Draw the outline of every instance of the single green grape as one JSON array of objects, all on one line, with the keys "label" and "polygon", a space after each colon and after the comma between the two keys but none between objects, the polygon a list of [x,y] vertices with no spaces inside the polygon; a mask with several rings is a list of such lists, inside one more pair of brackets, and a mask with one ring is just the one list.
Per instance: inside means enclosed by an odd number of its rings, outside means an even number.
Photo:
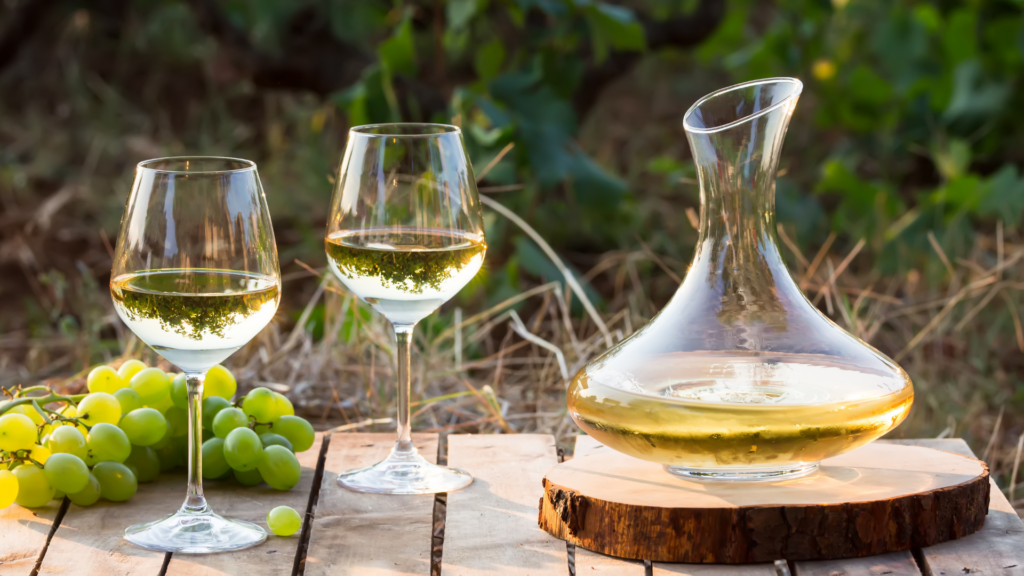
[{"label": "single green grape", "polygon": [[101,423],[91,429],[87,437],[87,443],[89,451],[87,459],[87,464],[93,464],[108,461],[120,463],[127,459],[131,451],[131,444],[125,433],[119,428],[111,424]]},{"label": "single green grape", "polygon": [[168,428],[168,433],[170,437],[179,437],[186,436],[188,432],[188,415],[186,410],[173,406],[167,410],[164,416],[167,422]]},{"label": "single green grape", "polygon": [[71,454],[77,456],[84,461],[87,456],[88,448],[85,436],[76,427],[66,426],[58,426],[49,435],[47,446],[53,454],[62,453]]},{"label": "single green grape", "polygon": [[255,486],[263,482],[262,476],[257,469],[245,471],[233,470],[233,474],[238,482],[245,486]]},{"label": "single green grape", "polygon": [[99,482],[95,475],[89,472],[86,486],[80,491],[76,493],[68,493],[68,498],[75,504],[79,506],[90,506],[96,503],[101,496],[101,487]]},{"label": "single green grape", "polygon": [[58,501],[62,501],[66,495],[66,493],[55,489],[55,492],[53,497],[52,500]]},{"label": "single green grape", "polygon": [[125,460],[124,464],[134,468],[137,481],[140,483],[146,483],[157,479],[160,472],[161,464],[156,452],[152,449],[148,447],[138,446],[133,446],[129,457]]},{"label": "single green grape", "polygon": [[275,419],[277,409],[276,405],[277,401],[273,391],[264,387],[258,387],[250,391],[245,397],[242,402],[242,408],[246,415],[254,418],[258,423],[268,423]]},{"label": "single green grape", "polygon": [[281,446],[270,446],[264,449],[264,454],[258,466],[258,470],[266,483],[277,490],[288,490],[297,485],[301,477],[301,467],[296,457],[291,451]]},{"label": "single green grape", "polygon": [[286,448],[290,451],[294,452],[294,447],[288,439],[281,435],[270,432],[266,432],[259,435],[260,440],[264,447],[275,445],[281,446]]},{"label": "single green grape", "polygon": [[9,410],[8,413],[19,413],[28,417],[36,426],[43,424],[45,419],[32,405],[24,405],[17,406]]},{"label": "single green grape", "polygon": [[233,374],[227,369],[221,365],[216,365],[208,370],[205,377],[203,395],[203,399],[214,396],[229,399],[233,397],[237,390],[237,382]]},{"label": "single green grape", "polygon": [[300,514],[289,506],[278,506],[269,512],[267,518],[267,524],[270,529],[275,535],[287,537],[293,535],[299,531],[302,526],[302,518]]},{"label": "single green grape", "polygon": [[205,441],[202,446],[202,472],[203,478],[211,479],[220,478],[232,470],[225,457],[224,450],[224,440],[216,437]]},{"label": "single green grape", "polygon": [[237,428],[247,427],[248,423],[248,419],[246,415],[241,409],[231,407],[222,410],[214,417],[212,429],[215,435],[220,438],[226,438],[229,433]]},{"label": "single green grape", "polygon": [[37,439],[37,431],[36,426],[30,418],[23,414],[9,412],[0,417],[0,450],[11,452],[32,448]]},{"label": "single green grape", "polygon": [[25,452],[25,455],[40,464],[45,464],[53,453],[48,448],[40,444],[35,444]]},{"label": "single green grape", "polygon": [[19,482],[17,476],[11,471],[5,469],[0,471],[0,509],[6,508],[16,501],[19,489]]},{"label": "single green grape", "polygon": [[119,401],[111,394],[102,392],[88,394],[78,405],[77,409],[78,419],[87,426],[93,426],[100,423],[117,424],[121,417],[121,407]]},{"label": "single green grape", "polygon": [[128,467],[119,462],[101,462],[94,467],[92,472],[99,482],[102,497],[110,501],[119,502],[128,500],[136,493],[138,486],[137,479]]},{"label": "single green grape", "polygon": [[295,412],[294,407],[290,400],[285,396],[277,392],[274,392],[275,400],[275,415],[274,419],[284,416],[294,416]]},{"label": "single green grape", "polygon": [[166,373],[162,370],[158,368],[146,368],[136,373],[131,379],[129,383],[130,387],[138,393],[144,406],[151,406],[156,404],[163,400],[170,392],[171,386],[170,380]]},{"label": "single green grape", "polygon": [[126,387],[126,384],[116,370],[109,366],[99,366],[91,370],[87,378],[87,388],[90,393],[103,392],[113,394],[117,391]]},{"label": "single green grape", "polygon": [[117,371],[123,382],[128,384],[135,374],[148,367],[146,364],[136,359],[130,359],[122,364]]},{"label": "single green grape", "polygon": [[244,471],[256,469],[263,455],[263,446],[259,437],[254,431],[247,428],[234,428],[224,440],[224,445],[223,449],[225,458],[230,466],[236,470]]},{"label": "single green grape", "polygon": [[311,448],[315,440],[315,433],[311,424],[301,417],[285,415],[275,421],[272,429],[274,433],[278,434],[286,438],[292,445],[295,452],[303,452]]},{"label": "single green grape", "polygon": [[163,415],[154,408],[140,408],[128,414],[121,420],[120,427],[133,445],[140,446],[149,446],[158,442],[167,434],[168,424]]},{"label": "single green grape", "polygon": [[68,493],[76,493],[83,489],[88,481],[89,470],[84,461],[77,456],[65,453],[59,453],[51,456],[47,461],[44,467],[44,472],[49,483],[56,489]]},{"label": "single green grape", "polygon": [[163,397],[163,399],[156,403],[146,407],[154,408],[162,414],[166,412],[169,409],[175,407],[169,393]]},{"label": "single green grape", "polygon": [[173,438],[170,434],[170,425],[168,422],[168,427],[167,431],[161,439],[154,443],[148,446],[154,450],[158,449],[165,446],[171,442]]},{"label": "single green grape", "polygon": [[220,411],[230,407],[230,402],[223,398],[214,396],[202,400],[202,420],[204,429],[212,429],[214,419]]},{"label": "single green grape", "polygon": [[20,466],[13,471],[18,481],[19,486],[15,501],[20,505],[27,508],[34,508],[43,506],[53,499],[56,490],[49,482],[42,468],[30,464]]},{"label": "single green grape", "polygon": [[183,373],[179,373],[173,378],[171,392],[170,396],[176,408],[187,410],[188,406],[187,381],[187,376]]},{"label": "single green grape", "polygon": [[127,414],[134,410],[143,407],[141,399],[137,392],[129,388],[123,388],[114,392],[113,395],[118,401],[121,407],[121,411],[122,415]]}]

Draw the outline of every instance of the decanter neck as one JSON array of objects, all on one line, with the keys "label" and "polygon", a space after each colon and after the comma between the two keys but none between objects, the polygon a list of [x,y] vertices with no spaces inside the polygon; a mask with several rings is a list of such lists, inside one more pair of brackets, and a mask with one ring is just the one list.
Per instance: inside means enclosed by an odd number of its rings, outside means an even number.
[{"label": "decanter neck", "polygon": [[[698,173],[701,200],[700,233],[696,257],[700,258],[706,250],[713,252],[707,255],[721,263],[722,259],[714,256],[728,250],[750,255],[761,253],[763,259],[778,257],[775,227],[775,183],[778,160],[778,147],[752,146],[737,146],[735,139],[727,135],[689,135]],[[783,134],[778,134],[775,139],[781,144]]]},{"label": "decanter neck", "polygon": [[774,210],[775,183],[779,157],[789,120],[799,94],[800,83],[770,82],[729,91],[719,96],[713,95],[697,103],[686,116],[685,127],[699,178],[701,203],[700,237],[692,264],[680,292],[711,307],[722,324],[739,330],[732,345],[741,349],[762,349],[764,330],[784,331],[787,322],[786,303],[804,301],[802,295],[785,266],[778,248]]}]

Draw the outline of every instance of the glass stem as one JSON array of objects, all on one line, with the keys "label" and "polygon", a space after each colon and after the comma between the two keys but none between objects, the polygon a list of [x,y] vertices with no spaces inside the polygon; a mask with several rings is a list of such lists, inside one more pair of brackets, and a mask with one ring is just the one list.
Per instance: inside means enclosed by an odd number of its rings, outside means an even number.
[{"label": "glass stem", "polygon": [[397,383],[398,387],[397,428],[398,437],[394,452],[400,454],[415,454],[416,450],[411,439],[410,407],[411,375],[410,369],[411,363],[411,346],[415,324],[394,325],[397,344],[398,376]]},{"label": "glass stem", "polygon": [[209,509],[203,493],[202,482],[202,395],[206,372],[201,372],[186,373],[188,405],[188,493],[180,512],[185,513],[207,513]]}]

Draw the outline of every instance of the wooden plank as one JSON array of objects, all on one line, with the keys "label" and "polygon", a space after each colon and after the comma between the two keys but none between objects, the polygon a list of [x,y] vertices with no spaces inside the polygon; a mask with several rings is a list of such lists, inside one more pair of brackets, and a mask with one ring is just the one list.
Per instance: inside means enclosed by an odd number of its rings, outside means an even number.
[{"label": "wooden plank", "polygon": [[643,562],[621,559],[590,551],[577,546],[575,553],[575,567],[578,575],[595,574],[612,574],[626,576],[645,576],[646,570]]},{"label": "wooden plank", "polygon": [[446,576],[478,576],[491,574],[533,576],[555,575],[564,576],[568,574],[567,544],[541,531],[537,525],[538,503],[542,494],[541,482],[544,475],[558,460],[554,439],[551,435],[523,434],[519,435],[452,435],[448,437],[448,461],[450,465],[467,471],[475,477],[470,487],[448,494],[445,536],[442,561],[442,573]]},{"label": "wooden plank", "polygon": [[[326,456],[318,504],[314,515],[304,574],[310,576],[356,574],[360,576],[430,574],[434,495],[383,495],[352,492],[337,485],[336,478],[340,472],[373,464],[383,459],[389,452],[396,440],[393,434],[360,434],[332,434]],[[414,434],[413,439],[421,454],[431,462],[436,462],[438,439],[437,434]]]},{"label": "wooden plank", "polygon": [[921,572],[910,551],[904,551],[862,558],[795,563],[795,576],[921,576]]},{"label": "wooden plank", "polygon": [[187,483],[185,474],[165,474],[154,482],[141,484],[135,496],[127,502],[115,503],[102,500],[89,507],[70,505],[50,543],[39,571],[39,575],[111,576],[120,575],[157,576],[163,565],[166,553],[149,551],[134,546],[122,539],[125,528],[136,523],[157,520],[175,511],[182,503],[186,495]]},{"label": "wooden plank", "polygon": [[33,570],[41,553],[46,546],[48,538],[61,507],[61,502],[51,501],[47,506],[30,510],[15,504],[0,510],[0,576],[29,575]]},{"label": "wooden plank", "polygon": [[739,565],[683,564],[653,563],[653,576],[681,575],[686,576],[777,576],[777,572],[773,565],[765,564]]},{"label": "wooden plank", "polygon": [[[926,575],[936,576],[960,574],[975,574],[1024,575],[1024,524],[993,480],[992,482],[990,509],[983,528],[976,533],[961,539],[922,549],[923,568]],[[926,439],[897,441],[893,442],[925,446],[974,457],[972,451],[962,439]]]},{"label": "wooden plank", "polygon": [[279,537],[272,534],[266,524],[266,517],[269,511],[278,506],[288,506],[305,515],[322,446],[323,435],[318,433],[315,442],[309,450],[296,455],[302,467],[302,474],[298,485],[287,491],[275,490],[264,484],[254,487],[244,487],[233,481],[216,481],[204,482],[204,492],[211,507],[218,513],[226,517],[255,523],[267,530],[269,536],[266,542],[256,547],[231,553],[199,555],[173,554],[166,575],[171,576],[206,576],[243,574],[247,576],[280,576],[292,573],[299,542],[299,533],[291,537]]}]

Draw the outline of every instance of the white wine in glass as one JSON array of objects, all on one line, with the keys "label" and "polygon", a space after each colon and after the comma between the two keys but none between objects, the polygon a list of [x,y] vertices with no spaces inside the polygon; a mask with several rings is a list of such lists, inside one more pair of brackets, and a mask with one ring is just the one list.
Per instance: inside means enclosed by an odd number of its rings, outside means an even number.
[{"label": "white wine in glass", "polygon": [[125,539],[143,548],[176,553],[211,553],[247,548],[263,542],[268,535],[257,524],[223,518],[212,511],[203,495],[201,450],[202,438],[201,398],[206,371],[228,357],[260,332],[274,318],[280,299],[280,275],[275,241],[265,198],[254,163],[246,160],[204,157],[181,157],[145,161],[138,165],[135,182],[122,219],[110,284],[111,295],[118,315],[141,340],[185,373],[187,381],[189,461],[188,492],[181,509],[162,519],[126,528]]},{"label": "white wine in glass", "polygon": [[395,494],[424,494],[453,491],[471,484],[472,478],[467,472],[431,464],[418,453],[411,439],[409,395],[411,380],[409,371],[412,336],[415,325],[459,292],[480,271],[486,251],[481,209],[473,174],[458,127],[433,124],[384,124],[352,128],[332,204],[325,246],[331,269],[346,287],[390,321],[396,333],[398,357],[398,439],[388,458],[368,468],[344,472],[337,478],[340,485],[356,491]]}]

